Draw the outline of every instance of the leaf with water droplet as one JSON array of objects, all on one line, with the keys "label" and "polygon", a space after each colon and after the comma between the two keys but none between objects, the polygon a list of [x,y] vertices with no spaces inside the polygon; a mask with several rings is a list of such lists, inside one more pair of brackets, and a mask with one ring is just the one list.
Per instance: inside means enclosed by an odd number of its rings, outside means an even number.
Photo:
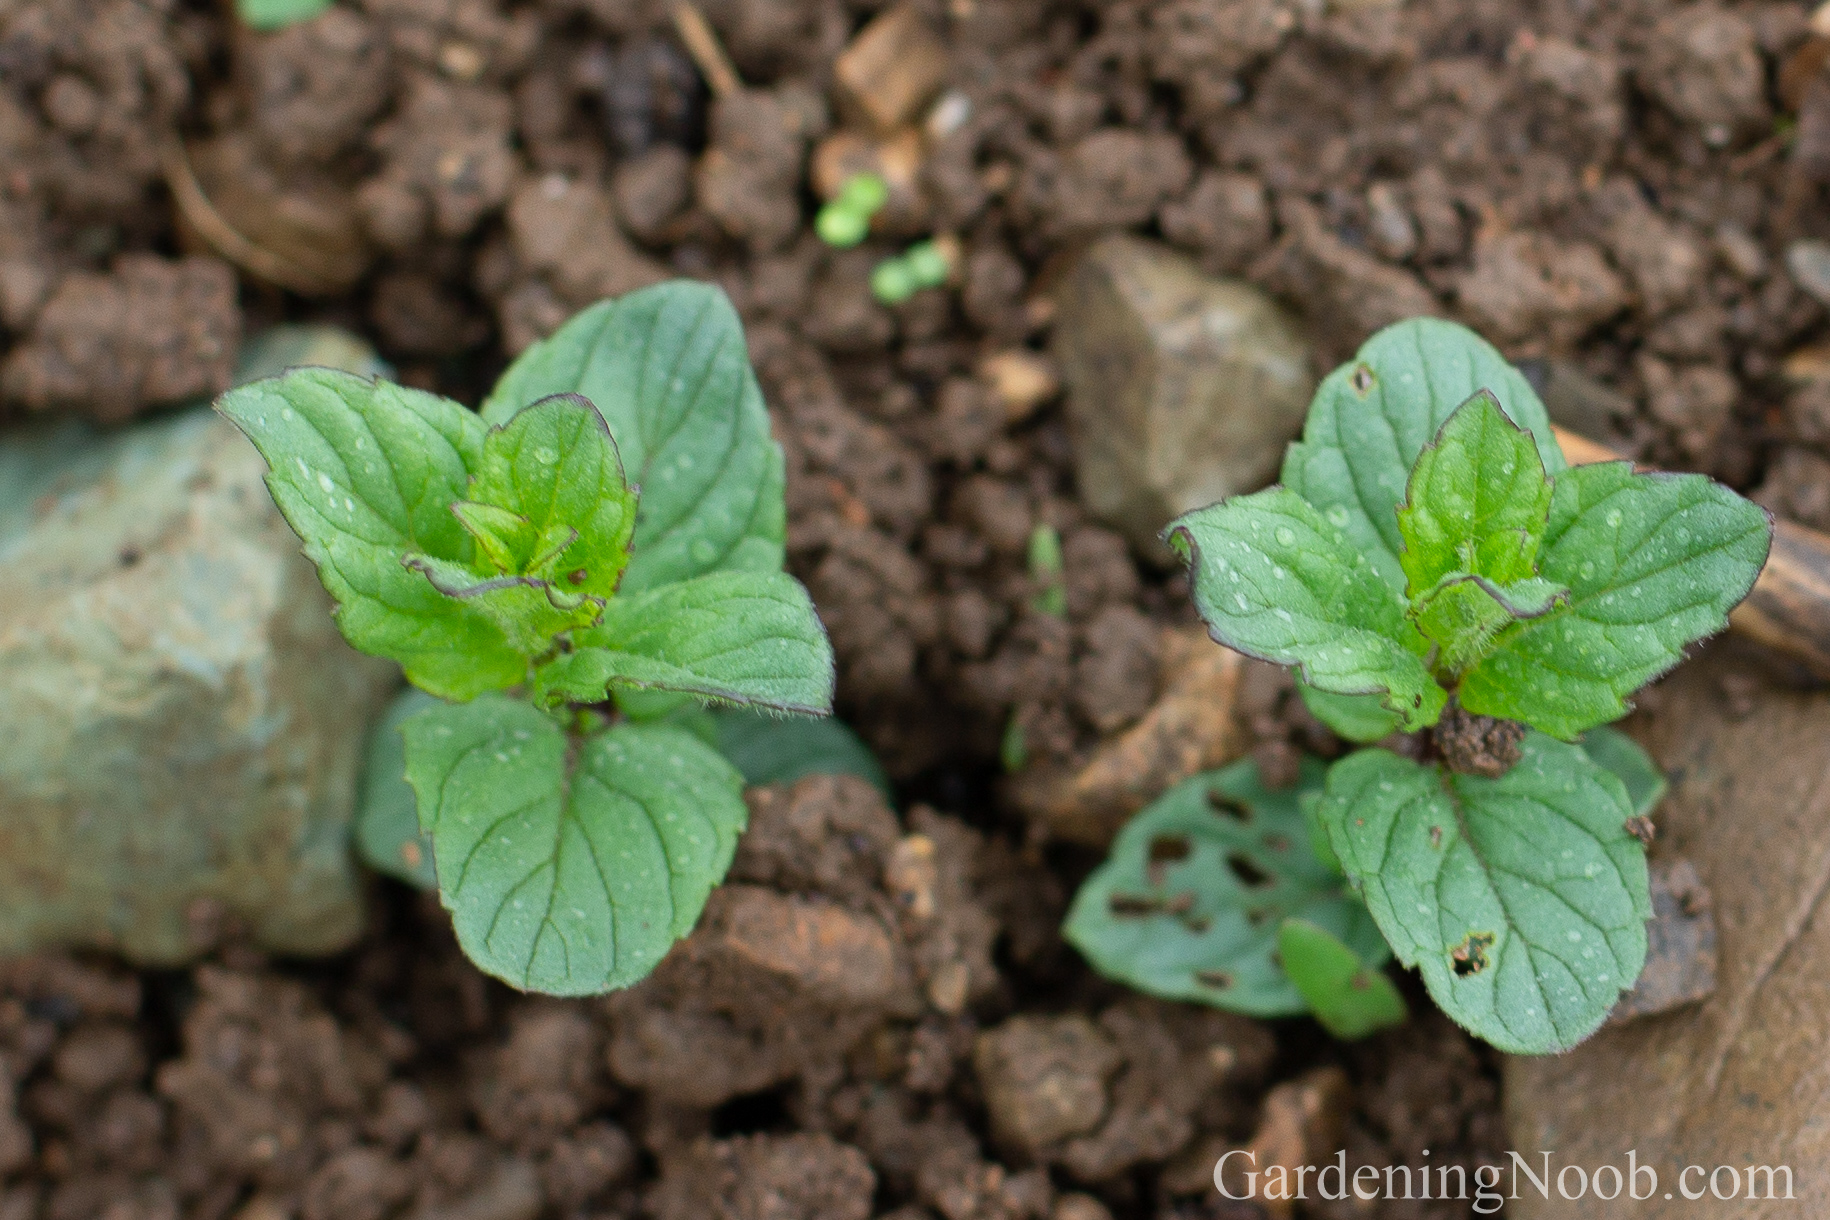
[{"label": "leaf with water droplet", "polygon": [[[1360,884],[1367,906],[1401,963],[1418,968],[1433,998],[1458,1023],[1504,1051],[1534,1055],[1567,1049],[1592,1034],[1644,965],[1651,904],[1644,850],[1625,828],[1634,808],[1621,781],[1576,747],[1528,732],[1520,762],[1499,779],[1447,773],[1379,749],[1362,750],[1333,765],[1315,814],[1348,876]],[[1571,950],[1571,932],[1579,933],[1585,950]]]},{"label": "leaf with water droplet", "polygon": [[1746,596],[1765,561],[1771,539],[1771,521],[1766,511],[1702,475],[1636,474],[1627,462],[1577,466],[1555,477],[1550,517],[1539,559],[1540,576],[1569,587],[1568,603],[1541,618],[1508,627],[1496,638],[1492,652],[1463,676],[1459,698],[1468,711],[1522,721],[1564,740],[1626,714],[1626,697],[1682,660],[1685,646],[1725,628],[1728,611]]},{"label": "leaf with water droplet", "polygon": [[567,996],[598,994],[638,982],[695,923],[710,892],[728,870],[747,817],[740,774],[710,746],[684,728],[668,724],[622,724],[576,742],[569,762],[567,734],[530,703],[487,694],[469,704],[436,706],[405,721],[406,772],[424,828],[432,835],[439,892],[464,951],[482,970],[519,988]]},{"label": "leaf with water droplet", "polygon": [[[1357,563],[1354,551],[1308,502],[1287,489],[1273,488],[1189,513],[1170,525],[1167,540],[1189,564],[1196,606],[1217,640],[1252,656],[1299,667],[1304,680],[1319,690],[1345,695],[1376,695],[1407,730],[1433,725],[1447,698],[1421,659],[1429,644],[1408,620],[1399,593],[1369,567]],[[1278,567],[1288,571],[1286,580],[1275,577]]]},{"label": "leaf with water droplet", "polygon": [[414,684],[443,697],[459,700],[525,680],[526,664],[495,622],[475,606],[446,596],[401,563],[408,552],[464,567],[473,561],[476,546],[450,507],[464,496],[469,477],[481,460],[487,428],[473,412],[435,395],[328,369],[306,368],[238,387],[218,399],[217,408],[247,434],[269,466],[266,484],[334,601],[337,625],[353,647],[400,662]]},{"label": "leaf with water droplet", "polygon": [[592,305],[521,355],[504,374],[481,410],[486,421],[502,425],[536,400],[560,393],[580,393],[599,410],[620,450],[630,481],[641,488],[641,505],[633,539],[633,554],[620,584],[624,592],[637,592],[718,570],[775,571],[782,567],[785,523],[783,456],[771,435],[767,409],[751,367],[740,322],[726,295],[713,285],[676,280]]}]

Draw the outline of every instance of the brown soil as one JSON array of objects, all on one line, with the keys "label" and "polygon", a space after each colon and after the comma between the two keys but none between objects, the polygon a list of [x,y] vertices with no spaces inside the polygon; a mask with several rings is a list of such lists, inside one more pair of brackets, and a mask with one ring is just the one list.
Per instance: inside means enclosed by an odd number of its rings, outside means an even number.
[{"label": "brown soil", "polygon": [[[335,963],[267,965],[236,951],[184,975],[133,975],[103,963],[25,962],[5,975],[0,1060],[18,1102],[0,1128],[0,1220],[47,1218],[698,1216],[1233,1216],[1178,1159],[1255,1131],[1265,1088],[1331,1062],[1350,1073],[1346,1144],[1354,1161],[1480,1160],[1501,1147],[1492,1060],[1436,1017],[1351,1049],[1330,1045],[1307,1023],[1255,1024],[1133,999],[1093,978],[1053,934],[1063,901],[1091,858],[1031,843],[995,785],[999,741],[1014,718],[1036,765],[1069,762],[1143,714],[1157,694],[1159,625],[1193,621],[1181,582],[1144,565],[1077,505],[1061,408],[1010,410],[977,372],[987,353],[1048,345],[1050,283],[1087,234],[1119,226],[1160,237],[1276,293],[1307,318],[1325,363],[1386,322],[1425,310],[1465,318],[1520,357],[1563,360],[1615,388],[1588,426],[1647,460],[1712,473],[1800,521],[1830,525],[1830,383],[1787,380],[1825,330],[1824,308],[1785,269],[1787,243],[1820,231],[1830,164],[1830,91],[1804,3],[1544,0],[918,0],[972,109],[893,201],[898,233],[956,232],[964,247],[958,284],[887,310],[869,297],[868,272],[901,238],[835,253],[810,235],[809,158],[843,118],[829,103],[833,61],[876,0],[704,0],[750,91],[712,101],[655,0],[347,0],[321,21],[268,36],[239,30],[206,0],[16,0],[0,6],[0,397],[9,412],[81,408],[112,420],[222,387],[237,338],[279,318],[332,320],[370,335],[407,381],[474,402],[506,360],[582,304],[675,274],[714,278],[738,303],[789,460],[789,563],[812,590],[839,651],[841,711],[876,745],[909,806],[902,819],[842,784],[755,795],[758,825],[700,934],[643,987],[601,1003],[541,1003],[486,984],[455,953],[437,908],[385,888],[365,947]],[[1044,1079],[1063,1038],[1106,1049],[1065,1058],[1088,1109],[1038,1120],[1050,1137],[1024,1143],[1023,1098],[986,1095],[1004,1053],[977,1040],[1014,1019],[1042,1023],[1010,1079]],[[1252,669],[1241,711],[1265,767],[1289,774],[1297,747],[1333,748],[1273,674]],[[267,259],[239,290],[167,186],[174,130],[216,219]],[[1067,617],[1038,612],[1024,549],[1039,522],[1064,542]],[[1376,1216],[1451,1216],[1461,1204],[1388,1203]]]}]

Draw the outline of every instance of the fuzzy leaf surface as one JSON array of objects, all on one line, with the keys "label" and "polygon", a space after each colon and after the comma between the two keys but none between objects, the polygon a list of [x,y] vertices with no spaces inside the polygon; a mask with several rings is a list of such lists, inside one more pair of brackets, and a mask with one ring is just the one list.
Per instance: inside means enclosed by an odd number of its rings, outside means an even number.
[{"label": "fuzzy leaf surface", "polygon": [[469,476],[481,457],[487,427],[474,413],[437,396],[328,369],[301,369],[232,390],[219,399],[216,407],[247,435],[270,466],[266,483],[336,604],[336,621],[345,638],[361,651],[399,661],[415,685],[444,698],[462,700],[524,680],[525,662],[487,614],[444,595],[401,561],[410,552],[461,566],[472,562],[473,541],[449,508],[465,494]]},{"label": "fuzzy leaf surface", "polygon": [[1301,783],[1293,789],[1266,790],[1249,760],[1182,782],[1132,819],[1116,838],[1106,861],[1080,888],[1062,931],[1101,973],[1155,996],[1203,1003],[1256,1016],[1294,1015],[1307,1011],[1308,1003],[1276,962],[1279,924],[1287,917],[1302,917],[1341,939],[1360,958],[1375,965],[1388,959],[1385,944],[1361,904],[1342,892],[1342,878],[1312,853],[1299,795],[1320,789],[1323,768],[1316,760],[1304,758]]},{"label": "fuzzy leaf surface", "polygon": [[1504,1051],[1531,1055],[1568,1049],[1592,1033],[1644,965],[1651,908],[1644,851],[1624,826],[1633,809],[1622,783],[1575,746],[1530,733],[1520,762],[1500,779],[1448,774],[1379,749],[1362,750],[1333,765],[1316,811],[1346,872],[1361,886],[1369,910],[1401,962],[1419,969],[1433,998],[1457,1023]]},{"label": "fuzzy leaf surface", "polygon": [[608,687],[679,692],[725,703],[752,704],[789,712],[820,714],[830,712],[835,666],[830,644],[805,588],[785,573],[721,572],[614,599],[605,608],[601,624],[573,633],[574,650],[541,667],[536,676],[537,697],[587,703],[604,699]]},{"label": "fuzzy leaf surface", "polygon": [[1188,513],[1169,525],[1168,542],[1188,562],[1196,606],[1216,639],[1244,653],[1281,664],[1300,666],[1302,679],[1320,690],[1342,695],[1377,694],[1408,731],[1434,724],[1447,698],[1420,657],[1428,645],[1407,618],[1396,586],[1388,584],[1344,532],[1293,491],[1275,487]]},{"label": "fuzzy leaf surface", "polygon": [[1369,338],[1353,359],[1325,378],[1312,403],[1302,438],[1287,450],[1280,481],[1319,508],[1396,590],[1404,588],[1405,576],[1399,557],[1402,545],[1396,514],[1417,457],[1458,407],[1483,388],[1493,393],[1510,421],[1531,432],[1544,469],[1553,475],[1566,467],[1542,403],[1523,376],[1493,347],[1468,328],[1439,319],[1417,318],[1390,325]]},{"label": "fuzzy leaf surface", "polygon": [[711,889],[727,872],[747,816],[740,775],[714,749],[685,729],[668,724],[620,725],[578,743],[574,768],[567,775],[567,735],[552,719],[526,703],[491,694],[466,705],[434,708],[405,724],[407,775],[433,839],[440,893],[465,953],[486,972],[520,989],[570,996],[598,994],[638,982],[697,920]]},{"label": "fuzzy leaf surface", "polygon": [[1567,599],[1568,589],[1532,576],[1503,587],[1481,576],[1464,572],[1452,572],[1414,602],[1410,615],[1424,636],[1441,647],[1441,667],[1458,673],[1486,655],[1499,631],[1518,620],[1542,617]]},{"label": "fuzzy leaf surface", "polygon": [[1284,971],[1308,1005],[1313,1016],[1332,1036],[1351,1041],[1404,1022],[1409,1011],[1396,987],[1382,970],[1368,967],[1354,950],[1331,932],[1307,919],[1291,918],[1280,924],[1277,949]]},{"label": "fuzzy leaf surface", "polygon": [[1396,509],[1402,548],[1399,558],[1407,579],[1407,595],[1416,599],[1452,573],[1469,573],[1503,586],[1532,577],[1540,541],[1546,525],[1552,492],[1531,434],[1506,419],[1491,391],[1482,390],[1456,409],[1410,470],[1405,502]]},{"label": "fuzzy leaf surface", "polygon": [[1518,720],[1564,740],[1626,714],[1625,697],[1678,663],[1687,645],[1725,628],[1728,611],[1747,595],[1765,561],[1771,541],[1771,521],[1764,510],[1702,475],[1635,474],[1627,462],[1611,462],[1573,468],[1556,477],[1549,521],[1539,563],[1539,576],[1569,588],[1568,604],[1540,618],[1508,627],[1495,641],[1493,651],[1463,676],[1460,697],[1468,711]]},{"label": "fuzzy leaf surface", "polygon": [[632,558],[622,580],[622,591],[635,593],[720,570],[772,571],[782,566],[785,522],[783,456],[771,435],[767,409],[751,367],[739,319],[723,291],[709,285],[676,280],[595,304],[522,354],[508,369],[481,410],[485,421],[502,425],[529,404],[553,394],[580,393],[599,410],[619,448],[628,478],[641,488]]}]

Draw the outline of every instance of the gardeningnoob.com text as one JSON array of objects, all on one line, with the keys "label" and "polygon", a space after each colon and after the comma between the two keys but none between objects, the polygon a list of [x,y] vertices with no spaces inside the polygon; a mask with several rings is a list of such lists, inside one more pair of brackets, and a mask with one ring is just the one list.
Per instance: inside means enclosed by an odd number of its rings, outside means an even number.
[{"label": "gardeningnoob.com text", "polygon": [[1794,1175],[1790,1166],[1686,1166],[1665,1179],[1653,1166],[1640,1163],[1636,1150],[1628,1150],[1622,1163],[1577,1164],[1559,1162],[1553,1152],[1540,1152],[1535,1161],[1515,1151],[1506,1152],[1506,1163],[1475,1166],[1427,1164],[1419,1166],[1348,1166],[1346,1151],[1339,1151],[1331,1164],[1294,1166],[1271,1164],[1260,1169],[1256,1152],[1238,1148],[1219,1158],[1212,1175],[1216,1188],[1228,1199],[1270,1201],[1321,1200],[1468,1200],[1477,1215],[1495,1214],[1509,1200],[1535,1195],[1546,1200],[1647,1200],[1652,1198],[1725,1201],[1737,1199],[1794,1200]]}]

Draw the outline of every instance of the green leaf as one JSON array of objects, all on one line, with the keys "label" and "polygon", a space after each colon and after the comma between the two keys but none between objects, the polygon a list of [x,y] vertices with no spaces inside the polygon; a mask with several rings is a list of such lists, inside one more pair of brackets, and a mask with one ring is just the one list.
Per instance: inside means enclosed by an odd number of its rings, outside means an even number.
[{"label": "green leaf", "polygon": [[547,651],[558,633],[596,623],[601,615],[604,600],[568,593],[556,585],[531,576],[484,576],[469,566],[412,554],[406,558],[404,566],[424,576],[433,588],[486,618],[496,626],[510,647],[523,657],[533,658]]},{"label": "green leaf", "polygon": [[1565,740],[1626,714],[1625,697],[1681,661],[1685,646],[1726,627],[1728,611],[1747,595],[1764,563],[1771,540],[1771,520],[1764,510],[1701,475],[1636,474],[1625,461],[1576,467],[1556,476],[1550,518],[1540,557],[1540,576],[1569,588],[1568,606],[1504,630],[1490,654],[1462,677],[1460,700],[1470,712],[1518,720]]},{"label": "green leaf", "polygon": [[1627,734],[1604,725],[1583,733],[1579,743],[1591,760],[1611,773],[1623,783],[1635,816],[1648,815],[1662,799],[1669,787],[1666,778],[1644,749]]},{"label": "green leaf", "polygon": [[1338,1039],[1353,1040],[1404,1022],[1409,1014],[1403,998],[1384,972],[1363,963],[1353,949],[1327,930],[1307,920],[1294,918],[1283,921],[1278,933],[1278,951],[1283,968],[1319,1023]]},{"label": "green leaf", "polygon": [[256,30],[271,31],[308,20],[331,8],[332,0],[237,0],[237,13],[243,23]]},{"label": "green leaf", "polygon": [[1298,672],[1295,681],[1296,690],[1308,711],[1338,735],[1349,741],[1360,742],[1377,741],[1400,729],[1402,718],[1385,706],[1384,695],[1345,695],[1319,690],[1304,680]]},{"label": "green leaf", "polygon": [[1491,391],[1481,390],[1455,410],[1431,444],[1421,451],[1409,475],[1406,500],[1396,511],[1403,549],[1398,556],[1407,578],[1407,595],[1416,599],[1453,573],[1469,573],[1503,586],[1534,576],[1538,547],[1546,525],[1552,491],[1531,435],[1507,419]]},{"label": "green leaf", "polygon": [[402,562],[408,552],[462,566],[472,562],[473,542],[449,507],[465,494],[470,471],[479,463],[487,428],[474,413],[434,395],[327,369],[300,369],[229,391],[216,407],[246,433],[269,465],[267,485],[335,602],[338,626],[353,647],[400,662],[416,686],[457,701],[524,680],[526,661],[509,644],[499,627],[475,607],[445,596]]},{"label": "green leaf", "polygon": [[604,421],[587,400],[577,395],[559,395],[540,400],[516,414],[508,424],[491,428],[467,498],[500,511],[466,528],[481,528],[498,537],[515,562],[497,570],[542,578],[571,594],[610,598],[627,563],[638,500],[626,481],[617,448]]},{"label": "green leaf", "polygon": [[1434,724],[1447,699],[1420,657],[1428,645],[1407,619],[1396,586],[1388,585],[1344,533],[1293,492],[1275,487],[1187,514],[1168,526],[1168,542],[1189,563],[1196,606],[1217,640],[1247,654],[1286,665],[1300,665],[1302,678],[1317,689],[1337,694],[1379,694],[1408,731]]},{"label": "green leaf", "polygon": [[1320,787],[1322,764],[1305,757],[1300,786],[1285,790],[1266,790],[1249,760],[1182,782],[1132,819],[1116,838],[1107,861],[1080,887],[1062,932],[1103,975],[1164,998],[1196,1001],[1256,1016],[1294,1015],[1307,1011],[1307,1002],[1276,962],[1278,930],[1284,918],[1301,917],[1341,938],[1360,959],[1376,964],[1386,960],[1386,947],[1363,907],[1341,891],[1341,878],[1313,856],[1299,794]]},{"label": "green leaf", "polygon": [[783,454],[771,437],[767,409],[751,369],[739,320],[725,295],[714,286],[678,280],[593,305],[524,353],[506,372],[482,409],[489,423],[502,425],[530,403],[554,394],[581,393],[600,411],[617,443],[630,479],[643,489],[634,534],[634,555],[622,578],[622,591],[632,594],[718,570],[774,571],[783,565]]},{"label": "green leaf", "polygon": [[413,789],[405,780],[405,744],[400,729],[406,720],[424,710],[441,705],[438,699],[409,686],[394,699],[378,722],[368,732],[364,771],[354,822],[354,838],[362,860],[377,871],[426,890],[436,885],[430,836],[421,831]]},{"label": "green leaf", "polygon": [[785,717],[750,708],[733,708],[713,714],[716,743],[721,753],[741,771],[748,786],[791,783],[807,775],[852,775],[868,781],[891,802],[895,796],[888,780],[872,751],[850,728],[836,718]]},{"label": "green leaf", "polygon": [[435,708],[405,723],[407,775],[434,840],[440,892],[463,950],[482,970],[519,988],[559,995],[591,995],[630,985],[648,974],[675,941],[692,929],[712,888],[727,872],[747,816],[740,775],[705,742],[677,726],[624,724],[576,743],[576,767],[567,775],[568,736],[553,720],[526,703],[491,694],[466,705]]},{"label": "green leaf", "polygon": [[1439,319],[1417,318],[1391,325],[1368,339],[1353,359],[1325,378],[1312,403],[1301,441],[1288,448],[1281,476],[1282,483],[1307,500],[1346,534],[1352,549],[1363,554],[1395,590],[1406,583],[1399,557],[1402,541],[1395,514],[1416,459],[1456,409],[1482,388],[1493,392],[1508,418],[1532,433],[1545,470],[1553,475],[1566,467],[1542,404],[1523,376],[1488,343],[1466,327]]},{"label": "green leaf", "polygon": [[759,705],[783,711],[824,714],[830,711],[835,669],[830,644],[804,587],[785,573],[722,572],[611,600],[599,625],[573,633],[573,650],[542,667],[536,675],[536,697],[548,701],[597,702],[610,686],[679,692],[727,703]]},{"label": "green leaf", "polygon": [[1454,571],[1415,601],[1410,614],[1422,634],[1441,648],[1439,667],[1457,674],[1489,653],[1493,639],[1502,629],[1519,620],[1541,617],[1568,600],[1568,589],[1537,578],[1528,578],[1503,587],[1481,576]]},{"label": "green leaf", "polygon": [[1499,780],[1445,773],[1379,749],[1362,750],[1333,765],[1317,812],[1347,873],[1362,887],[1368,908],[1402,963],[1419,968],[1432,997],[1457,1022],[1505,1052],[1534,1054],[1569,1049],[1598,1027],[1622,990],[1632,986],[1644,963],[1651,909],[1644,851],[1624,827],[1633,810],[1623,785],[1579,749],[1533,732],[1525,738],[1522,760]]}]

